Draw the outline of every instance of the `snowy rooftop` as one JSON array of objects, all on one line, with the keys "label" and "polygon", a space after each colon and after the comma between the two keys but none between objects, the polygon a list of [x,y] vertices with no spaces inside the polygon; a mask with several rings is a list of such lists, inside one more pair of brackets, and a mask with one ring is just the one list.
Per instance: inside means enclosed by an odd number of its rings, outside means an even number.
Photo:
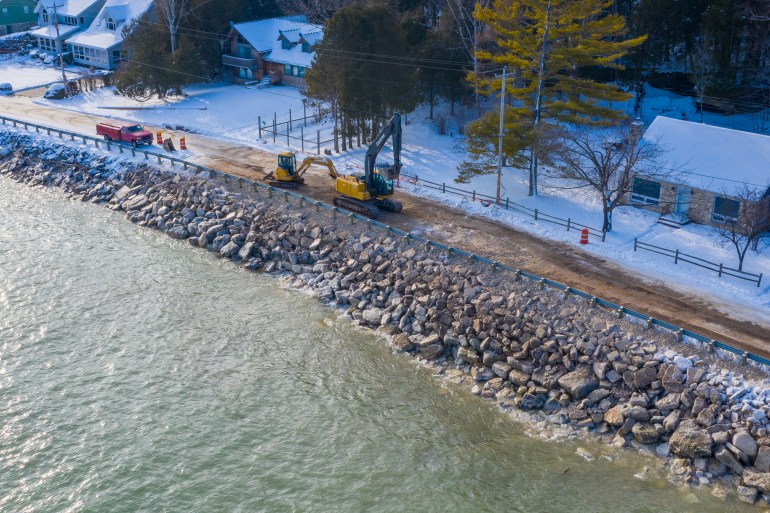
[{"label": "snowy rooftop", "polygon": [[47,8],[52,13],[54,8],[54,4],[56,4],[56,10],[59,15],[72,16],[79,16],[81,13],[92,5],[100,1],[101,0],[40,0],[34,12],[40,12],[43,8]]},{"label": "snowy rooftop", "polygon": [[770,137],[762,135],[659,116],[650,125],[643,136],[647,141],[659,142],[665,152],[662,157],[665,166],[680,171],[679,181],[701,189],[734,194],[745,184],[765,189],[770,185]]},{"label": "snowy rooftop", "polygon": [[312,45],[322,38],[322,26],[307,23],[307,17],[300,15],[266,19],[243,23],[234,24],[233,28],[256,49],[261,53],[266,54],[265,60],[283,64],[288,64],[305,67],[310,67],[315,56],[315,52],[302,52],[302,44],[296,44],[290,49],[284,49],[279,38],[283,34],[290,42],[297,43],[301,38]]},{"label": "snowy rooftop", "polygon": [[[56,29],[53,25],[46,25],[29,33],[33,36],[50,38],[55,39],[57,38],[57,34]],[[80,27],[72,25],[59,24],[59,35],[63,40],[68,35],[80,29]]]},{"label": "snowy rooftop", "polygon": [[[108,0],[87,30],[68,39],[68,43],[103,49],[108,49],[115,46],[123,41],[123,27],[134,19],[139,18],[149,10],[152,4],[152,0]],[[109,30],[106,23],[111,18],[116,24],[115,30]]]}]

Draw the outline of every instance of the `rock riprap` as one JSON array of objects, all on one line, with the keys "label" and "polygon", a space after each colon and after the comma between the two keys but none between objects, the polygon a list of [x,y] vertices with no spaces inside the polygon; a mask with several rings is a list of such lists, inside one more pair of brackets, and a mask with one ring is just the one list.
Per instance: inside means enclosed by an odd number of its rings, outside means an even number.
[{"label": "rock riprap", "polygon": [[235,180],[226,185],[207,176],[181,174],[95,155],[84,149],[52,144],[43,139],[0,130],[0,174],[28,184],[58,187],[83,200],[106,205],[138,225],[154,228],[245,267],[288,275],[293,285],[311,288],[321,299],[343,308],[357,322],[391,335],[393,347],[441,369],[480,395],[497,402],[502,408],[517,408],[554,422],[592,431],[609,443],[654,445],[657,453],[671,459],[672,476],[700,486],[726,475],[742,501],[768,500],[770,489],[770,440],[768,436],[767,397],[761,387],[746,385],[739,376],[694,356],[686,357],[670,349],[676,337],[622,320],[584,301],[460,257],[456,257],[331,211],[243,188]]}]

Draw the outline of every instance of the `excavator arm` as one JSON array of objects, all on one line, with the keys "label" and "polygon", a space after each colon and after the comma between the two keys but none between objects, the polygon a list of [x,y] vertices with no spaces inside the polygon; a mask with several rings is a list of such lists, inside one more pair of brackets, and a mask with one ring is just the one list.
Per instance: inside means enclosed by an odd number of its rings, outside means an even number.
[{"label": "excavator arm", "polygon": [[375,180],[375,170],[377,157],[385,145],[389,138],[392,140],[393,156],[394,161],[386,179],[394,179],[399,176],[402,165],[400,159],[402,133],[400,115],[399,113],[395,113],[372,142],[367,151],[365,159],[365,179],[368,188],[373,191],[376,189]]},{"label": "excavator arm", "polygon": [[326,166],[329,171],[329,175],[335,180],[339,175],[331,159],[318,156],[307,156],[298,167],[297,172],[297,176],[300,177],[309,169],[312,164]]}]

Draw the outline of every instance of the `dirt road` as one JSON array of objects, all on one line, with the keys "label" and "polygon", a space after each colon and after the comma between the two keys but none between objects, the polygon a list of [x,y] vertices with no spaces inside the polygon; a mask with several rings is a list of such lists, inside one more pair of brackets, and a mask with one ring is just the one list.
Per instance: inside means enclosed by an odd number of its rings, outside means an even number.
[{"label": "dirt road", "polygon": [[[493,221],[476,217],[434,202],[407,194],[399,194],[405,208],[401,215],[383,212],[380,221],[406,231],[426,234],[430,239],[470,251],[554,280],[622,305],[766,357],[770,357],[770,312],[722,302],[645,277],[600,258],[581,251],[578,247],[541,239]],[[274,154],[244,145],[188,133],[187,145],[195,150],[189,159],[199,164],[258,181],[275,166],[276,158]],[[20,119],[92,135],[99,117],[35,105],[27,98],[0,97],[0,112]],[[334,196],[333,183],[320,167],[306,174],[307,183],[300,192],[315,199],[330,203]]]}]

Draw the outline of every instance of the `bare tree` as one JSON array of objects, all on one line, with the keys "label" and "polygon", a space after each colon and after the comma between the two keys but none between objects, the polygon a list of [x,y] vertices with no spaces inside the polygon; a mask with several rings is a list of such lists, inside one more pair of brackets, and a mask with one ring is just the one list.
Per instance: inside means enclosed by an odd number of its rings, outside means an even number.
[{"label": "bare tree", "polygon": [[722,220],[715,225],[718,240],[724,245],[734,247],[739,262],[738,269],[741,272],[747,251],[751,247],[756,248],[759,241],[768,235],[770,228],[770,219],[768,219],[768,204],[770,200],[764,189],[744,184],[731,194],[724,193],[724,196],[739,202],[737,214],[725,212],[716,212]]},{"label": "bare tree", "polygon": [[[485,25],[474,16],[474,8],[477,3],[480,8],[486,8],[491,4],[492,0],[479,0],[475,2],[467,0],[447,0],[446,6],[455,22],[457,33],[464,51],[472,65],[473,71],[473,76],[477,76],[479,72],[479,67],[480,63],[477,54],[483,44],[482,37]],[[478,89],[475,90],[475,102],[477,113],[480,113],[480,101]]]},{"label": "bare tree", "polygon": [[184,19],[196,9],[208,3],[213,0],[155,0],[155,4],[160,18],[169,30],[171,46],[171,53],[174,54],[177,46],[177,35],[181,24]]},{"label": "bare tree", "polygon": [[556,148],[557,157],[556,172],[560,177],[570,179],[576,188],[590,188],[601,197],[603,212],[603,230],[609,233],[612,229],[612,214],[616,207],[622,204],[626,195],[632,190],[635,176],[649,180],[659,180],[665,177],[671,179],[677,171],[660,165],[660,158],[664,150],[658,143],[645,140],[641,137],[642,123],[632,123],[619,126],[615,129],[600,132],[585,130],[566,132],[563,136],[563,144]]}]

